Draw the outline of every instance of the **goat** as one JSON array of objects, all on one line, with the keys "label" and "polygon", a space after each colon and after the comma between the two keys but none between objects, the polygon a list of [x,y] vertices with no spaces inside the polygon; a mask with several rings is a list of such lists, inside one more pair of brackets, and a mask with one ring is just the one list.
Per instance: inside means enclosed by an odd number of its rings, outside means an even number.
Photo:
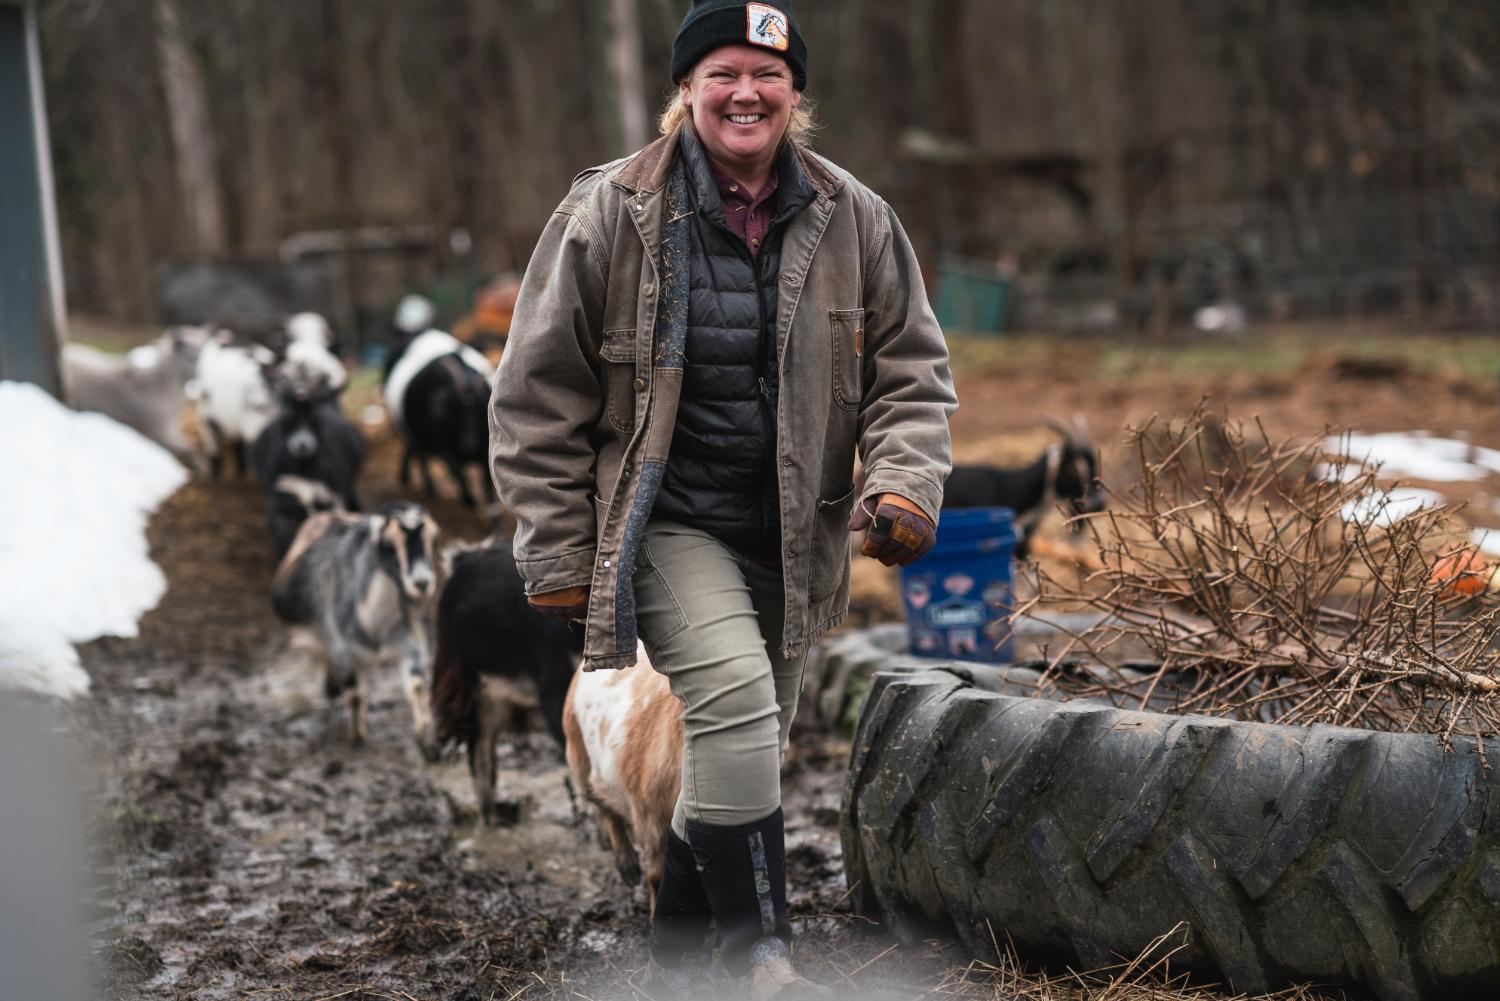
[{"label": "goat", "polygon": [[326,318],[315,312],[299,312],[288,317],[284,325],[284,331],[288,346],[293,343],[312,343],[331,352],[336,350],[335,338],[331,327]]},{"label": "goat", "polygon": [[[405,442],[399,481],[404,487],[410,483],[410,466],[415,459],[421,471],[428,497],[435,494],[427,459],[430,454],[442,460],[457,484],[464,506],[476,506],[463,470],[472,463],[485,467],[488,461],[488,403],[495,372],[485,357],[444,332],[429,329],[406,344],[392,365],[383,388],[387,410]],[[488,496],[490,479],[483,476]]]},{"label": "goat", "polygon": [[425,759],[437,759],[428,691],[429,671],[425,616],[437,583],[433,551],[438,528],[422,506],[401,501],[368,516],[339,512],[317,513],[304,522],[273,580],[272,606],[279,618],[291,628],[291,645],[323,663],[326,694],[333,700],[345,695],[350,711],[350,738],[356,746],[366,740],[364,679],[368,672],[393,659],[398,661],[403,688],[411,707],[416,741]]},{"label": "goat", "polygon": [[313,515],[324,512],[346,510],[337,494],[324,483],[292,475],[282,475],[277,478],[270,492],[269,503],[269,520],[275,561],[279,563],[292,544],[302,524]]},{"label": "goat", "polygon": [[279,366],[279,373],[282,379],[304,392],[310,392],[325,388],[339,393],[347,386],[348,378],[346,367],[330,350],[319,343],[307,340],[292,340],[287,345],[284,358]]},{"label": "goat", "polygon": [[470,771],[483,823],[498,824],[495,757],[497,740],[510,727],[517,713],[538,707],[549,731],[560,745],[564,743],[563,706],[581,647],[581,636],[565,622],[543,615],[528,605],[509,539],[477,547],[453,546],[445,554],[446,582],[439,601],[432,681],[432,705],[439,745],[462,744],[467,748]]},{"label": "goat", "polygon": [[232,333],[221,330],[213,335],[203,347],[197,360],[191,396],[196,401],[196,416],[202,448],[208,454],[212,472],[216,478],[222,475],[225,450],[234,456],[238,473],[243,474],[248,469],[245,450],[276,416],[277,406],[267,374],[276,364],[275,355],[268,349],[255,344],[235,345]]},{"label": "goat", "polygon": [[[1099,454],[1081,417],[1070,426],[1051,419],[1048,424],[1063,435],[1063,441],[1048,446],[1041,457],[1027,466],[1019,468],[1001,468],[978,465],[956,465],[946,481],[942,506],[944,510],[971,507],[1004,506],[1015,510],[1015,527],[1018,540],[1015,553],[1017,560],[1026,558],[1034,529],[1058,499],[1067,501],[1075,516],[1094,513],[1105,509],[1106,499],[1098,481]],[[1081,530],[1082,522],[1074,522],[1073,531]]]},{"label": "goat", "polygon": [[323,484],[346,510],[359,511],[355,482],[365,454],[366,445],[359,429],[340,412],[335,391],[321,388],[308,397],[283,384],[277,388],[281,412],[252,443],[250,450],[251,465],[268,496],[268,519],[274,556],[279,559],[296,533],[305,512],[305,505],[290,502],[276,490],[288,477]]},{"label": "goat", "polygon": [[625,670],[575,673],[562,713],[568,766],[576,789],[593,805],[610,844],[620,876],[631,887],[644,879],[650,907],[654,914],[668,829],[680,788],[684,735],[681,702],[672,694],[667,678],[654,670],[642,646],[635,667]]},{"label": "goat", "polygon": [[394,366],[412,342],[420,335],[435,328],[436,312],[433,303],[424,296],[413,293],[405,296],[400,300],[392,316],[392,336],[382,367],[382,386],[388,381]]},{"label": "goat", "polygon": [[75,410],[101,412],[165,447],[190,469],[201,470],[201,461],[181,425],[181,413],[187,399],[187,386],[209,333],[205,328],[176,327],[123,355],[112,355],[75,342],[63,346],[62,367],[67,400]]}]

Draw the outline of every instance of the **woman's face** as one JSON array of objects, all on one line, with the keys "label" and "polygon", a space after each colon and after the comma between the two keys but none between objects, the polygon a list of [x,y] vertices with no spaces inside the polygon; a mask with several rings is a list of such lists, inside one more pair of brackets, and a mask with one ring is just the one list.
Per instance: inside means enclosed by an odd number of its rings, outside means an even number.
[{"label": "woman's face", "polygon": [[710,157],[723,167],[753,172],[770,164],[801,95],[794,87],[791,69],[783,59],[751,45],[729,45],[718,48],[704,57],[680,86],[681,99],[690,109],[695,128]]}]

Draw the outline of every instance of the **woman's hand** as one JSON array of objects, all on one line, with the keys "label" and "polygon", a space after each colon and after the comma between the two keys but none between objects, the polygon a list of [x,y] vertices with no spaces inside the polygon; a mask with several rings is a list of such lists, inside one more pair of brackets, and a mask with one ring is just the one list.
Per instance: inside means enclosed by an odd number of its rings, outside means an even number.
[{"label": "woman's hand", "polygon": [[851,531],[869,530],[861,549],[861,555],[874,558],[886,565],[906,565],[927,554],[936,542],[936,527],[916,504],[895,493],[882,494],[871,513],[868,499],[861,502],[851,516],[849,527]]},{"label": "woman's hand", "polygon": [[559,590],[527,596],[527,601],[535,610],[550,617],[581,621],[586,618],[590,589],[588,585],[579,585]]}]

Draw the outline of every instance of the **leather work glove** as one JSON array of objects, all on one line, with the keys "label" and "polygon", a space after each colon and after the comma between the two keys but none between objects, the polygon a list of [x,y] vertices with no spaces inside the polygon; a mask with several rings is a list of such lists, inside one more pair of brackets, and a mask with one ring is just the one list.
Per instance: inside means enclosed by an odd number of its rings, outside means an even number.
[{"label": "leather work glove", "polygon": [[880,496],[872,515],[868,508],[869,498],[859,503],[850,518],[849,527],[851,531],[869,530],[861,549],[861,554],[878,560],[885,565],[906,565],[927,554],[936,542],[936,527],[916,504],[897,494],[886,493]]},{"label": "leather work glove", "polygon": [[578,585],[559,590],[527,596],[527,601],[533,609],[550,617],[581,621],[586,618],[590,589],[588,585]]}]

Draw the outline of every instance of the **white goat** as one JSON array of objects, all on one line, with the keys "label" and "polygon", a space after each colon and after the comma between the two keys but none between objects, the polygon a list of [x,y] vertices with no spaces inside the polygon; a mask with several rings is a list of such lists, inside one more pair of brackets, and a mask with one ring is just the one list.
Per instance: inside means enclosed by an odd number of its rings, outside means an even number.
[{"label": "white goat", "polygon": [[289,344],[299,342],[314,343],[330,351],[334,348],[332,328],[324,316],[315,312],[300,312],[289,316],[285,324],[285,333]]},{"label": "white goat", "polygon": [[300,312],[289,317],[285,324],[286,346],[279,372],[287,383],[303,392],[313,392],[321,386],[338,392],[346,386],[348,377],[345,367],[334,352],[334,336],[331,326],[323,316],[315,312]]}]

